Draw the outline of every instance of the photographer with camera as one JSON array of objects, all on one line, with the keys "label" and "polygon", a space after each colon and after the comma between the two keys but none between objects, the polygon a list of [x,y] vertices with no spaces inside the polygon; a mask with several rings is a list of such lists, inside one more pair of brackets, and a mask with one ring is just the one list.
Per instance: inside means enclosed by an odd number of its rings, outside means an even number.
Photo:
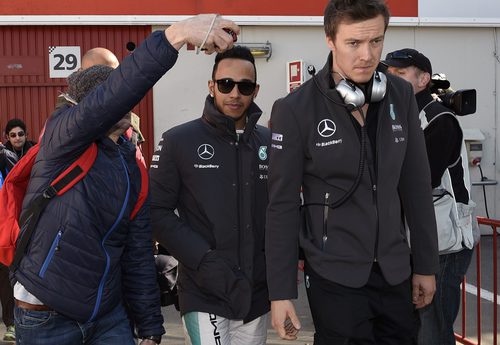
[{"label": "photographer with camera", "polygon": [[434,203],[438,233],[438,239],[440,259],[440,269],[436,276],[436,291],[433,302],[429,305],[419,310],[420,326],[416,341],[420,345],[442,345],[455,344],[453,324],[458,312],[460,303],[460,285],[469,265],[472,256],[474,241],[472,230],[472,214],[475,204],[469,197],[470,183],[467,158],[462,130],[451,103],[443,103],[439,97],[431,93],[438,89],[449,89],[450,83],[445,79],[431,79],[432,69],[430,60],[417,50],[406,48],[389,53],[382,63],[388,66],[388,72],[404,79],[412,84],[417,102],[421,124],[424,133],[431,173]]}]

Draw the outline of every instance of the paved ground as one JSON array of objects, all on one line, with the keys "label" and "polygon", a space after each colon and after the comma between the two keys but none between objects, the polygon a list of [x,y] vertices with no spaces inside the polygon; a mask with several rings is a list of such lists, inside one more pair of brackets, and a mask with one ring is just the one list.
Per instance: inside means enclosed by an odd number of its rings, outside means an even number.
[{"label": "paved ground", "polygon": [[[314,328],[310,314],[303,282],[300,276],[299,285],[299,296],[298,303],[296,303],[297,312],[300,319],[302,328],[298,335],[298,339],[294,341],[289,341],[281,340],[277,334],[269,324],[267,345],[313,345],[313,340]],[[180,319],[178,313],[174,307],[164,308],[163,314],[166,320],[165,326],[167,330],[167,335],[163,338],[167,345],[184,345],[184,336]]]},{"label": "paved ground", "polygon": [[[299,299],[300,303],[297,303],[296,308],[302,324],[302,328],[296,341],[287,341],[281,340],[274,330],[269,326],[267,345],[312,345],[313,339],[314,328],[312,324],[302,279],[300,279],[299,286]],[[178,313],[173,306],[163,308],[163,313],[165,321],[164,325],[167,331],[167,334],[163,336],[162,344],[173,345],[184,345],[184,335],[180,318]],[[0,325],[0,345],[12,345],[12,342],[5,342],[1,340],[5,331],[5,327],[2,322]]]},{"label": "paved ground", "polygon": [[[302,280],[302,276],[299,276],[299,298],[296,303],[296,309],[302,324],[302,329],[299,334],[299,338],[295,341],[285,341],[280,339],[271,327],[269,327],[267,345],[312,345],[313,339],[314,329],[309,311],[307,300],[304,287]],[[169,345],[184,345],[184,337],[180,319],[177,311],[173,307],[163,308],[163,312],[165,319],[165,326],[167,333],[163,339],[163,343]],[[488,291],[492,291],[493,284],[492,273],[492,236],[483,236],[481,241],[482,281],[482,288]],[[482,344],[489,345],[493,345],[493,335],[492,331],[493,321],[493,308],[497,307],[497,311],[500,315],[500,305],[495,306],[484,298],[481,300],[482,310]],[[477,341],[476,335],[477,327],[475,320],[477,303],[473,294],[467,293],[467,334],[471,337],[473,341]],[[474,258],[469,268],[467,276],[467,283],[476,284],[475,280],[477,271]],[[0,323],[0,345],[12,345],[13,343],[5,342],[1,341],[5,330],[3,323]],[[455,330],[460,331],[460,313],[455,325]],[[500,252],[500,242],[499,240],[497,251]],[[500,287],[500,276],[497,282]],[[488,295],[483,291],[483,295]]]}]

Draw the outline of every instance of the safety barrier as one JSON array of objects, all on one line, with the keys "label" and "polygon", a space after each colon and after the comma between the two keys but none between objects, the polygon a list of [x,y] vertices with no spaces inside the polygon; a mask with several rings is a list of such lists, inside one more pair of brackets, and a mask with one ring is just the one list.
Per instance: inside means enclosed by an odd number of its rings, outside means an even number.
[{"label": "safety barrier", "polygon": [[[481,345],[482,336],[481,313],[482,309],[481,296],[481,244],[479,243],[476,247],[476,264],[477,274],[476,278],[477,294],[477,318],[476,322],[477,326],[477,343],[467,337],[466,322],[466,285],[465,277],[462,283],[461,324],[461,334],[455,333],[456,341],[462,344],[469,345]],[[493,232],[492,236],[493,248],[492,252],[493,260],[492,270],[493,282],[493,341],[490,345],[498,345],[498,272],[498,258],[497,247],[498,229],[500,226],[500,220],[495,220],[481,217],[477,217],[479,225],[491,226]]]}]

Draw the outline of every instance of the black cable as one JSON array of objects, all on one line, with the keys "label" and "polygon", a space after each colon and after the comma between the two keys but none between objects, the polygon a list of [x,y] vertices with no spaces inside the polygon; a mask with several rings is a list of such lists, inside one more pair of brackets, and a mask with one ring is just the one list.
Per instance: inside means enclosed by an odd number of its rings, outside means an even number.
[{"label": "black cable", "polygon": [[[354,107],[360,114],[363,120],[363,124],[361,127],[361,137],[360,154],[358,166],[358,172],[354,182],[349,189],[341,198],[334,202],[327,205],[333,209],[339,207],[349,199],[359,186],[364,171],[366,152],[366,146],[367,136],[365,122],[365,117],[363,112],[360,107]],[[327,95],[321,88],[316,79],[316,77],[314,74],[313,79],[317,88],[323,96],[335,104],[345,107],[349,111],[351,107],[348,105],[336,101]],[[314,205],[319,206],[326,205],[322,203],[308,203],[301,206],[303,207],[312,206]],[[325,181],[325,183],[333,187],[332,185]]]},{"label": "black cable", "polygon": [[[488,208],[488,204],[487,202],[485,185],[484,184],[482,185],[484,201],[486,214],[487,218],[490,219]],[[481,177],[481,181],[485,181],[487,178],[484,177],[482,169],[480,164],[476,165],[478,166],[480,173]]]}]

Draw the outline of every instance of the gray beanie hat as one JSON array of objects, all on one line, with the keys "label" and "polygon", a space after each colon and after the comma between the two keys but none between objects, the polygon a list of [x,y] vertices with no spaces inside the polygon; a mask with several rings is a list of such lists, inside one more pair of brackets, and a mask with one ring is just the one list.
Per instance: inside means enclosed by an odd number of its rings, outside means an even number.
[{"label": "gray beanie hat", "polygon": [[79,102],[91,91],[107,79],[110,74],[114,69],[108,66],[102,65],[95,65],[83,70],[81,70],[73,73],[67,78],[68,84],[67,94],[77,102]]}]

